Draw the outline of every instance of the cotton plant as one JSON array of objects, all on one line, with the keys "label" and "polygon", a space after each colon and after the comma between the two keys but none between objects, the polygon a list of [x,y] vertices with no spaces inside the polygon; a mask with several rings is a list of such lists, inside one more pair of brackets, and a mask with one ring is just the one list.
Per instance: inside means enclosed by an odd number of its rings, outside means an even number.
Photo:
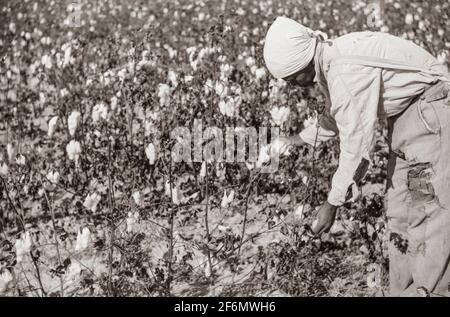
[{"label": "cotton plant", "polygon": [[450,63],[450,55],[447,51],[443,51],[439,53],[436,58],[439,64],[443,65],[446,71],[448,71],[448,66]]},{"label": "cotton plant", "polygon": [[11,143],[8,143],[6,147],[7,153],[7,155],[9,162],[12,162],[14,159],[16,155],[16,151],[14,147]]},{"label": "cotton plant", "polygon": [[137,206],[141,206],[142,201],[141,199],[141,195],[140,191],[134,191],[132,194],[133,201],[134,201]]},{"label": "cotton plant", "polygon": [[71,284],[77,281],[79,278],[81,274],[82,270],[82,266],[77,262],[72,262],[68,267],[65,273],[64,277],[66,282],[70,284]]},{"label": "cotton plant", "polygon": [[267,75],[265,68],[261,67],[262,68],[257,68],[254,73],[255,75],[256,81],[259,82],[265,77],[266,77],[266,73]]},{"label": "cotton plant", "polygon": [[268,145],[261,147],[259,152],[257,162],[256,160],[255,167],[257,168],[261,168],[265,163],[269,162],[271,157],[270,154],[270,146]]},{"label": "cotton plant", "polygon": [[15,277],[8,269],[3,269],[5,270],[0,271],[0,295],[4,294],[6,292],[12,288],[14,283]]},{"label": "cotton plant", "polygon": [[141,54],[141,60],[137,63],[136,68],[138,70],[140,70],[146,67],[153,66],[154,66],[154,62],[152,62],[149,58],[150,53],[148,50],[144,50]]},{"label": "cotton plant", "polygon": [[100,121],[101,120],[105,120],[105,122],[108,118],[108,110],[107,106],[103,103],[102,102],[95,105],[92,110],[92,119],[94,124]]},{"label": "cotton plant", "polygon": [[256,64],[256,63],[255,59],[251,56],[250,56],[246,58],[245,61],[246,66],[250,68]]},{"label": "cotton plant", "polygon": [[68,118],[68,127],[70,136],[74,137],[78,124],[81,114],[77,111],[72,111]]},{"label": "cotton plant", "polygon": [[21,234],[21,236],[18,240],[17,238],[15,243],[16,255],[16,259],[18,263],[19,263],[23,262],[24,256],[30,252],[31,250],[32,245],[32,241],[31,236],[29,231],[24,232],[26,233]]},{"label": "cotton plant", "polygon": [[229,88],[228,87],[225,83],[221,81],[217,81],[214,86],[214,90],[217,95],[221,98],[227,97]]},{"label": "cotton plant", "polygon": [[295,208],[294,213],[295,218],[299,219],[300,220],[304,219],[303,218],[304,205],[300,205]]},{"label": "cotton plant", "polygon": [[305,119],[303,123],[305,129],[311,126],[318,126],[318,119],[316,115],[314,116],[310,116]]},{"label": "cotton plant", "polygon": [[60,90],[60,97],[63,98],[64,98],[64,97],[69,95],[69,91],[65,88],[64,88]]},{"label": "cotton plant", "polygon": [[200,180],[204,180],[204,179],[206,176],[207,168],[206,163],[207,162],[203,161],[201,167],[199,176]]},{"label": "cotton plant", "polygon": [[285,100],[285,94],[283,94],[283,90],[286,85],[286,83],[284,80],[280,79],[277,80],[271,79],[269,83],[270,88],[269,91],[270,91],[269,95],[270,99],[277,100],[284,102]]},{"label": "cotton plant", "polygon": [[46,177],[51,183],[56,184],[59,182],[60,176],[59,172],[58,171],[54,171],[50,170],[47,174]]},{"label": "cotton plant", "polygon": [[62,50],[64,51],[64,58],[61,66],[64,68],[65,67],[71,63],[72,59],[71,55],[72,51],[72,46],[69,44],[71,43],[67,43],[62,46]]},{"label": "cotton plant", "polygon": [[118,98],[117,96],[114,96],[110,98],[110,105],[111,109],[113,112],[116,111],[118,104],[119,99]]},{"label": "cotton plant", "polygon": [[3,163],[0,163],[0,175],[4,177],[7,176],[8,172],[9,172],[9,168],[7,164],[5,162],[1,162]]},{"label": "cotton plant", "polygon": [[81,146],[79,142],[75,140],[71,140],[67,145],[66,147],[66,151],[69,159],[70,160],[75,162],[75,164],[78,164],[78,161],[81,154]]},{"label": "cotton plant", "polygon": [[171,90],[169,85],[165,84],[159,84],[158,89],[158,96],[160,103],[160,107],[164,107],[169,105],[170,99]]},{"label": "cotton plant", "polygon": [[21,166],[25,166],[26,164],[26,159],[24,155],[20,154],[16,157],[16,160],[15,158],[16,164],[17,164]]},{"label": "cotton plant", "polygon": [[290,113],[290,109],[286,107],[274,107],[270,112],[272,119],[275,124],[279,126],[282,126],[284,122],[285,122],[288,120]]},{"label": "cotton plant", "polygon": [[128,212],[126,220],[126,227],[127,233],[137,233],[139,229],[139,219],[140,217],[138,212]]},{"label": "cotton plant", "polygon": [[256,164],[252,162],[245,162],[245,164],[248,170],[250,171],[254,169]]},{"label": "cotton plant", "polygon": [[209,95],[214,89],[214,83],[210,78],[208,79],[207,79],[204,85],[204,92],[206,96],[210,96]]},{"label": "cotton plant", "polygon": [[288,143],[282,139],[280,138],[278,138],[272,142],[269,146],[269,153],[270,157],[273,157],[279,155],[289,155],[290,153],[290,148]]},{"label": "cotton plant", "polygon": [[240,97],[231,97],[229,96],[219,101],[219,109],[221,113],[222,114],[229,117],[234,117],[238,107],[239,107],[240,101]]},{"label": "cotton plant", "polygon": [[377,264],[373,263],[366,268],[370,272],[367,276],[366,282],[368,287],[371,288],[379,288],[381,285],[382,275],[381,270],[381,266]]},{"label": "cotton plant", "polygon": [[79,252],[83,251],[87,249],[91,240],[91,233],[89,229],[90,228],[84,227],[83,229],[78,231],[78,233],[75,246],[75,251]]},{"label": "cotton plant", "polygon": [[226,64],[220,64],[220,80],[225,82],[228,81],[229,77],[231,74],[233,70],[233,67],[229,64],[224,63]]},{"label": "cotton plant", "polygon": [[232,190],[227,194],[225,190],[221,201],[221,206],[222,208],[226,208],[231,204],[234,199],[234,191]]},{"label": "cotton plant", "polygon": [[59,117],[58,116],[54,116],[49,120],[48,125],[48,137],[51,139],[56,129]]},{"label": "cotton plant", "polygon": [[172,87],[177,87],[178,85],[178,77],[174,70],[169,70],[168,75],[168,81],[171,83]]},{"label": "cotton plant", "polygon": [[216,164],[215,173],[217,178],[222,181],[225,179],[226,173],[226,169],[225,164],[219,162],[217,163]]},{"label": "cotton plant", "polygon": [[154,165],[156,160],[156,149],[154,144],[152,143],[150,143],[145,149],[145,153],[150,165]]},{"label": "cotton plant", "polygon": [[48,55],[46,54],[42,56],[41,60],[41,64],[47,69],[51,69],[53,65],[52,58]]},{"label": "cotton plant", "polygon": [[97,210],[98,205],[101,200],[101,196],[95,192],[91,194],[89,194],[87,195],[83,204],[84,207],[91,211],[95,213]]},{"label": "cotton plant", "polygon": [[172,198],[172,203],[174,203],[176,205],[180,205],[183,200],[183,197],[181,192],[178,187],[173,185],[167,180],[165,184],[165,195]]}]

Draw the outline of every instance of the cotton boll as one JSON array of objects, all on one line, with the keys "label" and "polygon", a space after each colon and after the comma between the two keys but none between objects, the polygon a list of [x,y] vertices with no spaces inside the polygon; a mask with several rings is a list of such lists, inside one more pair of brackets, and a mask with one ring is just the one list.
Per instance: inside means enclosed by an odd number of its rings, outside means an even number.
[{"label": "cotton boll", "polygon": [[65,277],[66,279],[69,283],[73,283],[75,281],[79,278],[82,271],[82,269],[81,265],[77,262],[72,262],[68,267],[65,273]]},{"label": "cotton boll", "polygon": [[273,157],[280,155],[289,155],[290,151],[290,149],[287,143],[281,139],[279,138],[278,137],[275,141],[270,144],[270,156]]},{"label": "cotton boll", "polygon": [[68,118],[68,127],[70,136],[74,137],[77,128],[78,122],[80,118],[81,114],[77,111],[72,111]]},{"label": "cotton boll", "polygon": [[64,49],[64,58],[62,66],[65,67],[70,64],[71,58],[71,53],[72,49],[70,45],[67,45]]},{"label": "cotton boll", "polygon": [[15,278],[14,274],[9,271],[8,269],[4,269],[4,270],[0,272],[0,295],[4,294],[7,291],[13,287],[14,282]]},{"label": "cotton boll", "polygon": [[101,196],[96,193],[91,193],[93,194],[88,194],[88,195],[85,199],[83,206],[93,212],[96,212],[97,208],[98,205],[101,199]]},{"label": "cotton boll", "polygon": [[206,175],[206,171],[207,165],[206,167],[206,162],[204,161],[201,166],[200,174],[199,176],[202,181],[205,177]]},{"label": "cotton boll", "polygon": [[285,107],[274,107],[271,111],[272,120],[274,121],[276,125],[281,126],[286,120],[287,122],[290,112],[289,108]]},{"label": "cotton boll", "polygon": [[266,146],[268,145],[261,147],[257,161],[255,166],[258,168],[260,168],[264,165],[263,164],[270,161],[270,146]]},{"label": "cotton boll", "polygon": [[42,56],[41,60],[41,64],[47,69],[51,69],[52,67],[52,60],[50,56],[46,55]]},{"label": "cotton boll", "polygon": [[60,176],[59,172],[57,171],[49,171],[46,176],[47,178],[50,182],[55,184],[58,183]]},{"label": "cotton boll", "polygon": [[29,232],[30,231],[27,231],[21,235],[20,239],[16,239],[15,247],[16,251],[16,259],[19,264],[23,261],[25,255],[29,253],[31,250],[32,243],[31,236]]},{"label": "cotton boll", "polygon": [[71,140],[66,147],[66,151],[70,160],[75,161],[75,163],[77,163],[79,159],[79,157],[81,153],[81,147],[79,142],[74,140]]},{"label": "cotton boll", "polygon": [[263,78],[266,76],[266,71],[265,69],[261,67],[262,68],[257,68],[255,71],[255,75],[256,79],[258,82]]},{"label": "cotton boll", "polygon": [[439,54],[438,53],[437,60],[438,62],[443,65],[447,65],[449,61],[448,53],[444,51]]},{"label": "cotton boll", "polygon": [[141,204],[141,195],[139,191],[134,191],[132,195],[133,199],[137,206],[140,206]]},{"label": "cotton boll", "polygon": [[232,189],[228,195],[227,194],[225,190],[222,198],[221,205],[222,208],[226,208],[230,205],[234,198],[234,192]]},{"label": "cotton boll", "polygon": [[54,116],[49,120],[48,127],[49,125],[48,132],[48,137],[51,139],[56,129],[57,123],[59,118],[57,117],[59,116]]},{"label": "cotton boll", "polygon": [[9,162],[12,162],[16,155],[16,152],[12,144],[10,143],[8,143],[6,147],[7,151],[7,154]]},{"label": "cotton boll", "polygon": [[129,212],[126,220],[127,226],[127,232],[130,233],[134,233],[138,231],[139,213],[137,212],[131,213],[133,212]]},{"label": "cotton boll", "polygon": [[96,105],[95,105],[92,111],[92,119],[94,123],[97,123],[100,119],[107,120],[108,118],[108,109],[104,103],[100,103]]},{"label": "cotton boll", "polygon": [[228,94],[228,88],[223,82],[219,81],[217,81],[214,87],[214,89],[217,95],[222,98],[226,97]]},{"label": "cotton boll", "polygon": [[222,114],[231,117],[233,117],[235,113],[236,109],[236,104],[234,99],[232,98],[227,98],[219,101],[219,109]]},{"label": "cotton boll", "polygon": [[158,96],[160,101],[160,105],[161,107],[168,106],[170,98],[170,94],[171,90],[168,84],[159,84]]},{"label": "cotton boll", "polygon": [[16,158],[16,162],[18,165],[25,166],[26,162],[25,156],[24,156],[21,154],[19,154]]},{"label": "cotton boll", "polygon": [[89,229],[90,228],[84,227],[81,232],[80,230],[78,233],[76,242],[75,251],[83,251],[87,249],[89,245],[90,241],[91,233]]},{"label": "cotton boll", "polygon": [[251,68],[251,67],[255,65],[255,59],[252,57],[247,57],[245,61],[246,65]]},{"label": "cotton boll", "polygon": [[168,75],[168,79],[170,83],[171,83],[173,87],[177,87],[178,86],[177,75],[173,70],[169,70]]},{"label": "cotton boll", "polygon": [[154,165],[156,160],[156,150],[154,145],[152,144],[154,143],[150,143],[145,149],[145,153],[147,158],[149,161],[150,165]]},{"label": "cotton boll", "polygon": [[166,181],[165,186],[165,195],[172,198],[172,201],[175,205],[179,205],[182,201],[183,199],[182,194],[178,187],[176,186],[171,185],[169,181]]},{"label": "cotton boll", "polygon": [[5,163],[1,163],[0,166],[0,175],[5,177],[8,173],[9,169],[8,165]]},{"label": "cotton boll", "polygon": [[318,121],[317,117],[307,117],[309,118],[305,119],[303,123],[304,127],[305,128],[306,128],[313,125],[316,126],[318,125]]}]

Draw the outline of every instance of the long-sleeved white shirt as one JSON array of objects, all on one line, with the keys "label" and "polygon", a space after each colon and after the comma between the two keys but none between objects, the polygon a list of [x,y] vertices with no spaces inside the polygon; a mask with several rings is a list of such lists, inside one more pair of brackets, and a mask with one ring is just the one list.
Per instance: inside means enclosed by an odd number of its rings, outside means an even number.
[{"label": "long-sleeved white shirt", "polygon": [[[351,61],[351,57],[360,56],[386,59],[414,65],[426,69],[431,69],[448,77],[445,67],[439,64],[437,60],[425,50],[411,42],[385,33],[369,32],[349,33],[331,41],[319,43],[315,57],[316,71],[316,81],[322,89],[327,98],[327,102],[325,114],[318,126],[312,125],[306,128],[300,133],[300,137],[306,142],[313,145],[317,136],[317,142],[326,141],[338,135],[340,139],[340,153],[338,169],[333,176],[331,190],[328,196],[328,202],[333,205],[339,206],[345,203],[346,194],[350,186],[355,183],[355,173],[360,165],[364,160],[371,161],[374,149],[376,126],[379,118],[393,116],[399,113],[409,105],[414,97],[420,94],[430,85],[438,81],[439,77],[432,73],[410,70],[404,70],[396,69],[389,64],[374,67]],[[346,61],[338,60],[342,56],[349,57]]]}]

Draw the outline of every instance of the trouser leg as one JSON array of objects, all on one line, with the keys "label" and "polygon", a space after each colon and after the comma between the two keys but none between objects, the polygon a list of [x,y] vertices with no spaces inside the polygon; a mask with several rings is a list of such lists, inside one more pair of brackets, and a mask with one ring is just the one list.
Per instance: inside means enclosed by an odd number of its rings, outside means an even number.
[{"label": "trouser leg", "polygon": [[[406,180],[402,174],[407,189],[406,195],[407,225],[406,232],[408,248],[403,263],[395,257],[395,251],[391,254],[393,262],[392,266],[394,270],[391,276],[392,295],[419,296],[427,293],[431,295],[450,296],[450,273],[449,269],[450,257],[450,212],[449,208],[450,181],[450,105],[445,104],[445,99],[429,102],[423,99],[412,105],[400,116],[396,119],[392,136],[392,148],[405,155],[406,171]],[[401,270],[400,265],[404,265],[405,275],[412,275],[412,283],[402,291],[406,284],[397,282],[402,279],[395,272]],[[394,206],[398,211],[393,211],[388,205],[388,213],[400,213],[401,208]],[[401,229],[404,230],[404,222]],[[397,159],[397,163],[402,160]]]},{"label": "trouser leg", "polygon": [[407,232],[408,226],[408,218],[407,189],[406,177],[408,165],[403,161],[399,159],[391,152],[388,163],[388,185],[386,197],[389,243],[388,249],[389,259],[389,270],[390,292],[391,296],[400,296],[413,282],[412,272],[410,264],[410,255],[408,252],[408,236]]},{"label": "trouser leg", "polygon": [[422,288],[425,293],[428,292],[432,295],[450,296],[450,269],[449,265],[450,255],[450,215],[449,210],[442,208],[439,204],[434,201],[426,202],[419,201],[416,207],[410,208],[410,215],[408,233],[410,240],[411,266],[414,283],[416,289]]}]

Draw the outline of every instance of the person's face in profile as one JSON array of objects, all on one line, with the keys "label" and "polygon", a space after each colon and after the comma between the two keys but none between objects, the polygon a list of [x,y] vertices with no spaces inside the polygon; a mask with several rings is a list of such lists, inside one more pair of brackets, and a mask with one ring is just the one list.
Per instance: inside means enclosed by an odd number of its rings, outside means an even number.
[{"label": "person's face in profile", "polygon": [[312,62],[304,69],[287,77],[283,78],[286,81],[290,84],[297,86],[304,87],[311,87],[314,83],[315,72],[315,68],[314,61],[310,61]]}]

